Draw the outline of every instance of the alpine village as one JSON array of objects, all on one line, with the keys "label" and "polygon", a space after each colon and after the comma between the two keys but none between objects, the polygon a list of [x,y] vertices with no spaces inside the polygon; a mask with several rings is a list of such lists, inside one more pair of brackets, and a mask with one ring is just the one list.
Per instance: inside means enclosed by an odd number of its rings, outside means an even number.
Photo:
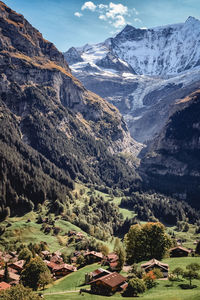
[{"label": "alpine village", "polygon": [[[114,299],[139,297],[144,300],[200,300],[200,20],[189,16],[184,22],[147,29],[126,25],[105,41],[76,48],[72,45],[65,51],[59,51],[53,43],[43,38],[42,34],[20,13],[6,5],[20,0],[0,2],[0,296],[1,300],[77,300],[81,299],[94,300]],[[126,1],[103,4],[77,1],[82,4],[81,13],[74,14],[79,20],[84,13],[105,11],[106,15],[98,18],[104,20],[122,20],[127,13]],[[47,3],[68,2],[69,7],[73,1],[51,1]],[[34,0],[28,4],[34,6]]]}]

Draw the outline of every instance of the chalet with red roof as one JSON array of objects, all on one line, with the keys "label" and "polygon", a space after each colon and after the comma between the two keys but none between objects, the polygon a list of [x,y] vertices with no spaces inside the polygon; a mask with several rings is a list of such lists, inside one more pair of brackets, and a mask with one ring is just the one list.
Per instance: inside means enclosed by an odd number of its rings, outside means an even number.
[{"label": "chalet with red roof", "polygon": [[141,265],[141,268],[147,273],[155,268],[161,269],[160,270],[162,273],[164,278],[167,278],[168,276],[169,269],[169,265],[167,264],[165,264],[155,259],[153,259],[149,261],[148,262]]},{"label": "chalet with red roof", "polygon": [[114,294],[115,292],[124,290],[128,285],[125,277],[116,272],[114,272],[101,277],[90,282],[91,288],[92,293],[102,295],[106,295],[108,296]]},{"label": "chalet with red roof", "polygon": [[191,252],[192,251],[188,249],[181,246],[177,246],[177,247],[172,248],[169,250],[170,256],[171,257],[187,257]]}]

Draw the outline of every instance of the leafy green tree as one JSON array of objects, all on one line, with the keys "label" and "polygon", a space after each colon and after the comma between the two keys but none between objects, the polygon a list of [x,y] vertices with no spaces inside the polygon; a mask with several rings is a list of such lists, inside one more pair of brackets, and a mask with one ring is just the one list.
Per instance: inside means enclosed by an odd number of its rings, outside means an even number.
[{"label": "leafy green tree", "polygon": [[183,278],[188,279],[186,280],[190,280],[189,281],[190,286],[192,286],[192,280],[195,279],[200,279],[199,276],[199,275],[196,271],[192,270],[187,270],[189,271],[185,271],[183,274]]},{"label": "leafy green tree", "polygon": [[109,248],[105,245],[102,244],[100,247],[100,251],[104,256],[108,255],[109,251]]},{"label": "leafy green tree", "polygon": [[32,257],[32,252],[27,248],[23,248],[19,253],[19,258],[18,256],[19,260],[25,260],[26,262],[26,263],[30,262],[30,261]]},{"label": "leafy green tree", "polygon": [[163,274],[159,268],[155,268],[154,267],[153,272],[156,277],[156,279],[163,278]]},{"label": "leafy green tree", "polygon": [[179,276],[182,276],[184,272],[182,268],[180,267],[175,268],[172,272],[172,274],[176,276],[179,281]]},{"label": "leafy green tree", "polygon": [[200,279],[200,277],[198,273],[198,272],[200,269],[200,265],[197,263],[192,263],[186,266],[187,272],[186,270],[183,274],[183,278],[188,279],[191,287],[192,284],[192,280],[195,279]]},{"label": "leafy green tree", "polygon": [[45,286],[52,282],[52,278],[50,272],[44,272],[40,274],[38,284],[39,282],[39,286],[41,286],[44,291]]},{"label": "leafy green tree", "polygon": [[25,268],[22,272],[21,277],[21,281],[25,287],[26,286],[27,286],[35,290],[36,290],[39,288],[40,282],[40,278],[41,274],[50,274],[50,272],[48,268],[41,258],[40,257],[36,257],[36,258],[31,259],[31,261],[27,264]]},{"label": "leafy green tree", "polygon": [[9,289],[2,291],[0,291],[0,300],[41,300],[41,299],[37,294],[33,293],[33,291],[29,288],[24,287],[24,286],[20,284],[15,286],[14,286]]},{"label": "leafy green tree", "polygon": [[164,256],[167,250],[171,247],[172,243],[171,238],[165,233],[165,229],[164,225],[159,222],[154,223],[150,222],[143,225],[139,225],[137,224],[130,227],[129,231],[126,235],[125,238],[127,258],[129,263],[138,262],[144,260],[155,258],[160,260]]},{"label": "leafy green tree", "polygon": [[126,296],[131,297],[135,297],[140,293],[144,293],[146,288],[145,285],[144,281],[138,278],[136,278],[129,280],[128,285],[128,286],[124,292],[123,295]]},{"label": "leafy green tree", "polygon": [[79,268],[85,266],[86,262],[86,260],[83,255],[79,255],[81,256],[78,256],[77,261],[78,262],[76,262]]}]

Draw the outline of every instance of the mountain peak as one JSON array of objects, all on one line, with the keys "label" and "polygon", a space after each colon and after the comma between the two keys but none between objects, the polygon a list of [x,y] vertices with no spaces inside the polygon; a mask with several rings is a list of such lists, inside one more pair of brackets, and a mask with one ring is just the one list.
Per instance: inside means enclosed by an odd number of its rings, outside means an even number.
[{"label": "mountain peak", "polygon": [[185,24],[200,24],[200,20],[194,17],[190,16],[189,16],[185,22]]}]

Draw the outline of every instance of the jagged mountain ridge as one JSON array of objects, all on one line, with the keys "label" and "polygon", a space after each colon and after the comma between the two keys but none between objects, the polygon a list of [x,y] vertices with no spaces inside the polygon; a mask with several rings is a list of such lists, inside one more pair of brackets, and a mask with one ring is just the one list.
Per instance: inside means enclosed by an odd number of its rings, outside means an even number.
[{"label": "jagged mountain ridge", "polygon": [[1,211],[4,211],[6,207],[10,207],[13,215],[17,210],[22,211],[26,204],[30,208],[30,199],[36,206],[38,202],[42,203],[45,199],[65,201],[67,190],[73,188],[73,181],[77,178],[85,182],[94,182],[108,185],[123,184],[122,178],[127,176],[126,181],[134,180],[135,172],[127,164],[125,159],[117,153],[126,152],[131,156],[140,150],[141,146],[134,142],[131,138],[122,117],[116,108],[95,94],[87,90],[72,74],[63,56],[53,44],[43,39],[42,35],[26,21],[24,17],[0,2],[0,64],[1,68],[0,81],[1,90],[0,95],[1,112],[0,127],[1,148],[0,163],[2,167],[1,172],[0,197]]},{"label": "jagged mountain ridge", "polygon": [[[140,30],[128,25],[116,37],[108,39],[102,43],[94,45],[86,45],[75,50],[83,62],[74,60],[70,66],[74,74],[83,82],[86,87],[102,96],[117,107],[123,115],[128,125],[131,134],[137,141],[142,142],[150,140],[159,133],[160,128],[164,125],[168,117],[171,103],[177,98],[186,96],[189,90],[195,89],[198,85],[200,80],[199,63],[199,51],[196,51],[200,45],[200,21],[190,16],[185,23],[181,24],[169,25],[157,28]],[[112,58],[112,62],[107,60],[107,64],[101,65],[108,55]],[[158,112],[158,106],[162,107],[162,111]],[[124,66],[124,68],[119,68],[119,63]],[[64,54],[66,58],[70,51]]]}]

